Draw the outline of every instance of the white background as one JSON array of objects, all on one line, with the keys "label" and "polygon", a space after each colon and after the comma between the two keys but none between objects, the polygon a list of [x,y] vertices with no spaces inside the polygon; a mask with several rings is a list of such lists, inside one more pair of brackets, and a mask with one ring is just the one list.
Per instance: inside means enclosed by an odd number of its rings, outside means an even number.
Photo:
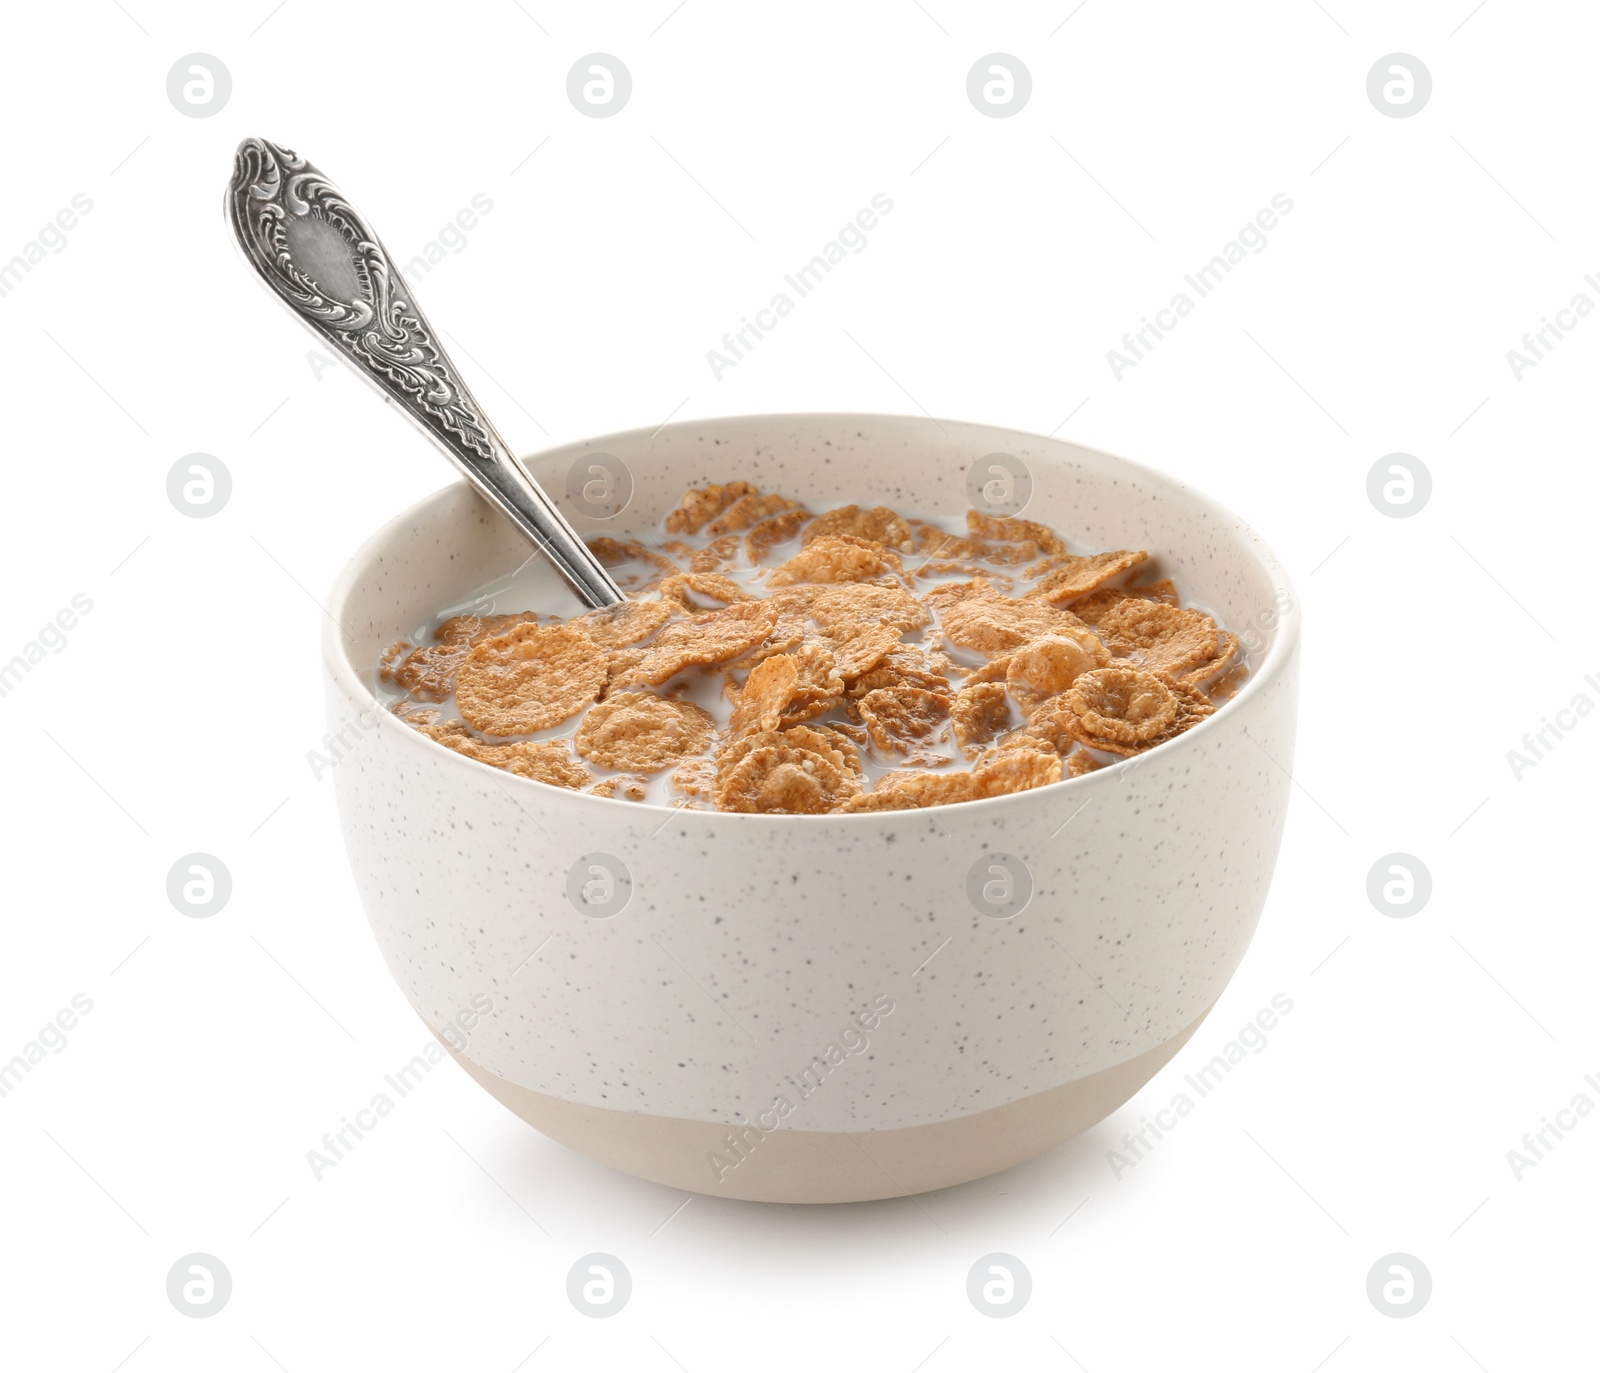
[{"label": "white background", "polygon": [[[729,1369],[1221,1368],[1515,1370],[1590,1359],[1600,1121],[1590,1115],[1518,1179],[1506,1154],[1598,1076],[1592,715],[1518,781],[1506,753],[1596,675],[1592,394],[1600,321],[1586,320],[1519,381],[1505,355],[1597,273],[1595,15],[1576,3],[1078,4],[648,4],[101,3],[9,9],[0,78],[7,138],[0,260],[82,192],[94,209],[0,301],[8,460],[0,660],[82,592],[94,609],[1,703],[7,842],[0,1059],[82,993],[94,1009],[0,1104],[0,1361],[18,1369]],[[1241,512],[1285,557],[1305,604],[1303,723],[1284,853],[1256,942],[1214,1014],[1176,1061],[1108,1122],[1027,1167],[944,1193],[848,1208],[788,1209],[693,1198],[607,1171],[536,1135],[455,1070],[437,1072],[320,1182],[305,1158],[425,1037],[381,963],[346,870],[330,786],[306,762],[322,741],[317,598],[370,529],[449,477],[442,459],[346,372],[311,367],[312,340],[241,267],[219,212],[235,143],[249,133],[286,143],[326,169],[406,260],[481,192],[494,208],[418,289],[486,407],[521,450],[681,417],[796,409],[927,412],[1060,434],[1169,469]],[[869,243],[720,381],[704,354],[880,191],[895,203]],[[1104,355],[1280,191],[1294,211],[1145,361],[1116,380]],[[1106,1154],[1277,993],[1294,1002],[1266,1046],[1120,1179]],[[635,1293],[620,1315],[588,1320],[565,1297],[567,1268],[593,1250],[625,1261]],[[1009,1321],[981,1316],[963,1295],[968,1267],[997,1250],[1029,1266],[1033,1299]],[[193,850],[224,860],[233,898],[210,920],[180,916],[164,894],[168,867]],[[234,495],[214,518],[183,518],[164,494],[171,464],[199,450],[228,465]],[[200,1250],[228,1265],[233,1298],[209,1320],[179,1315],[164,1293],[173,1261]],[[592,51],[622,58],[634,93],[614,118],[583,118],[565,96],[567,69]],[[1374,860],[1402,850],[1432,871],[1432,901],[1408,919],[1379,915],[1364,893]],[[1014,118],[983,118],[964,94],[968,68],[995,51],[1028,65],[1034,94]],[[1420,515],[1388,519],[1366,497],[1368,468],[1396,450],[1422,459],[1435,487]],[[1423,1260],[1434,1294],[1410,1319],[1384,1316],[1366,1298],[1368,1268],[1394,1250]],[[1378,114],[1364,88],[1373,62],[1401,51],[1428,65],[1433,97],[1409,119]],[[211,118],[185,118],[166,97],[168,68],[197,51],[228,66],[233,95]]]}]

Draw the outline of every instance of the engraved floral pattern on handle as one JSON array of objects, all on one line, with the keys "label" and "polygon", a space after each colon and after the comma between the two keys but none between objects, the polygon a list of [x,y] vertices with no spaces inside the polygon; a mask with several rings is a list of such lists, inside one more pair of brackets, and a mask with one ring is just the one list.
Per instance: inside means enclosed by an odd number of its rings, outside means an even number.
[{"label": "engraved floral pattern on handle", "polygon": [[495,439],[471,396],[437,346],[425,317],[413,301],[377,236],[331,182],[307,160],[264,139],[248,138],[239,147],[226,205],[238,239],[263,276],[289,306],[360,365],[398,387],[416,418],[487,463],[495,459]]}]

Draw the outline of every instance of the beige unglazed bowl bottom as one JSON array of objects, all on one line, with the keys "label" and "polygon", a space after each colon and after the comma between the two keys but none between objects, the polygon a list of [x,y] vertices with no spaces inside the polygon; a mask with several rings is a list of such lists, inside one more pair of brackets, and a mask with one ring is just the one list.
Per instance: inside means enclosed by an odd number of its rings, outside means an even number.
[{"label": "beige unglazed bowl bottom", "polygon": [[[878,1131],[824,1132],[785,1129],[748,1135],[741,1150],[731,1147],[729,1125],[605,1109],[566,1101],[512,1083],[476,1063],[435,1032],[441,1043],[474,1080],[522,1119],[555,1141],[631,1175],[692,1192],[751,1201],[812,1204],[866,1201],[920,1193],[972,1181],[1032,1159],[1082,1133],[1130,1099],[1184,1046],[1210,1011],[1209,1005],[1192,1023],[1166,1041],[1132,1059],[1064,1085],[992,1109],[932,1124]],[[718,1169],[717,1156],[737,1165]]]}]

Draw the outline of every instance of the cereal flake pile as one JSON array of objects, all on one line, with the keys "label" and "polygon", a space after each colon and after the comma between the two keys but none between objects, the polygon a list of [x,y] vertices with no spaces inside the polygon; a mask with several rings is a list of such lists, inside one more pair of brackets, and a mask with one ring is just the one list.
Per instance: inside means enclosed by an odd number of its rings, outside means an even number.
[{"label": "cereal flake pile", "polygon": [[536,612],[450,615],[419,646],[404,640],[385,653],[379,672],[398,716],[430,738],[468,757],[547,784],[622,799],[741,812],[813,814],[909,809],[996,796],[1079,776],[1167,742],[1214,712],[1247,675],[1238,639],[1201,611],[1183,606],[1170,579],[1136,585],[1145,551],[1075,554],[1044,524],[968,511],[965,537],[881,507],[846,506],[815,516],[793,501],[735,482],[691,490],[666,521],[667,539],[657,546],[600,537],[589,544],[628,593],[625,603],[566,620]]}]

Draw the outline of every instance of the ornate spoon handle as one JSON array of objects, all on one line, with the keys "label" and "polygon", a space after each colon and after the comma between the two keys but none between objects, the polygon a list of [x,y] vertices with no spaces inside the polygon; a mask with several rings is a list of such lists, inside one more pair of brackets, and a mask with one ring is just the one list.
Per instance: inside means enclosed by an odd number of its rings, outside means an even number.
[{"label": "ornate spoon handle", "polygon": [[526,474],[468,390],[373,230],[319,169],[295,153],[259,138],[240,143],[226,200],[227,219],[249,264],[292,311],[444,450],[474,486],[534,543],[588,607],[620,603],[624,598],[617,585],[537,483]]}]

